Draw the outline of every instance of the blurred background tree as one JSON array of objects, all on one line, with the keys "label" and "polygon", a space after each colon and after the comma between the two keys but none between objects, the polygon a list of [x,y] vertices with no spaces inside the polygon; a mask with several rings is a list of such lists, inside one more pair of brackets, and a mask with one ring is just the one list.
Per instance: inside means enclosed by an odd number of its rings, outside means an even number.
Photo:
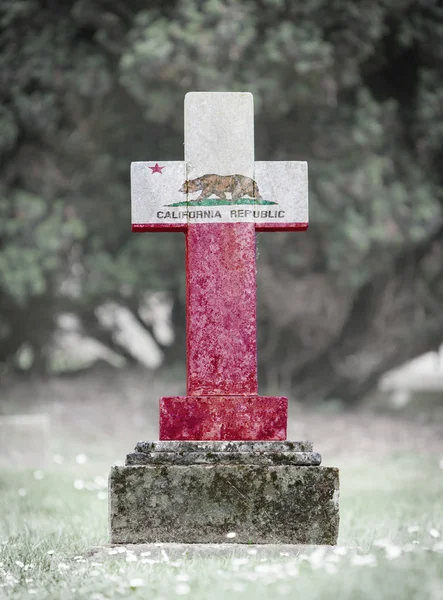
[{"label": "blurred background tree", "polygon": [[166,350],[166,364],[184,361],[185,340],[183,238],[176,234],[135,235],[130,233],[129,164],[132,160],[182,160],[184,94],[189,90],[251,91],[254,95],[256,115],[256,160],[309,160],[311,229],[305,234],[258,234],[259,352],[261,384],[291,392],[299,399],[339,398],[352,403],[369,391],[385,371],[439,345],[443,339],[443,218],[442,214],[443,94],[443,7],[433,0],[247,0],[96,0],[3,0],[0,4],[0,174],[0,362],[11,367],[24,344],[33,350],[32,370],[45,371],[59,314],[76,314],[86,332],[125,356],[127,352],[97,318],[97,308],[109,300],[129,308],[142,324],[139,310],[147,292],[164,291],[173,301],[174,344]]}]

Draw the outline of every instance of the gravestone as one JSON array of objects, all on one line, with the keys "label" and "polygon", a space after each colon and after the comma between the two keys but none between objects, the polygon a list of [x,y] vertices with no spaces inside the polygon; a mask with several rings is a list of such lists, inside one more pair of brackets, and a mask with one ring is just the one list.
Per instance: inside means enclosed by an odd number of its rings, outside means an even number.
[{"label": "gravestone", "polygon": [[185,161],[134,162],[131,168],[132,208],[132,229],[136,232],[181,231],[186,237],[187,312],[187,396],[163,397],[160,401],[160,433],[158,442],[139,442],[122,467],[113,467],[110,476],[110,526],[112,543],[180,542],[185,543],[256,543],[335,544],[338,533],[338,469],[320,467],[321,458],[309,442],[286,441],[287,398],[259,396],[257,379],[255,231],[306,230],[308,225],[307,166],[305,162],[254,162],[253,101],[249,93],[188,93],[185,98]]}]

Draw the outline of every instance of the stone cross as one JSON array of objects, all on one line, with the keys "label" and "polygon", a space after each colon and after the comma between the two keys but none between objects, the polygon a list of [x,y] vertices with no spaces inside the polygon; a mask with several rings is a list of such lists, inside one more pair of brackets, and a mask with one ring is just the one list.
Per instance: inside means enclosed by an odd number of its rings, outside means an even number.
[{"label": "stone cross", "polygon": [[307,230],[308,224],[307,162],[254,162],[253,97],[248,93],[191,93],[185,96],[185,161],[135,162],[131,165],[132,229],[136,232],[182,231],[186,236],[187,321],[187,395],[183,397],[163,397],[160,402],[160,440],[286,440],[287,398],[258,396],[256,324],[256,262],[255,231]]},{"label": "stone cross", "polygon": [[336,544],[339,524],[339,469],[320,466],[321,458],[310,442],[286,441],[287,398],[258,396],[257,380],[256,327],[255,230],[303,230],[307,228],[307,168],[304,162],[254,162],[252,95],[239,93],[190,93],[185,98],[185,162],[138,162],[132,164],[132,222],[134,231],[179,230],[186,234],[187,308],[187,396],[160,399],[160,441],[139,442],[126,459],[125,466],[113,466],[109,479],[111,543],[171,543]]}]

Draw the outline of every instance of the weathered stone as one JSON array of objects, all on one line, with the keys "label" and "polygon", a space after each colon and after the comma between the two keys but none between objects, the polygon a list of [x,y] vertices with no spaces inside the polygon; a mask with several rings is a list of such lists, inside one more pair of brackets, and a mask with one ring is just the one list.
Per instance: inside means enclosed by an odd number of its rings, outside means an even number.
[{"label": "weathered stone", "polygon": [[[160,403],[160,441],[195,440],[198,446],[180,449],[142,445],[127,457],[127,466],[113,468],[110,478],[110,510],[111,540],[116,543],[158,542],[215,543],[230,541],[245,543],[335,544],[338,532],[338,469],[302,465],[319,465],[321,457],[309,447],[286,447],[287,399],[283,397],[262,397],[258,396],[256,320],[256,230],[304,231],[308,227],[307,163],[254,163],[252,96],[248,93],[188,93],[185,102],[185,163],[135,163],[132,168],[133,231],[176,230],[186,232],[187,312],[187,396],[163,398]],[[229,442],[227,449],[201,447],[202,440]],[[236,440],[254,440],[254,447],[238,446]],[[258,446],[265,441],[279,441],[283,446]],[[227,538],[229,531],[237,535]]]},{"label": "weathered stone", "polygon": [[312,452],[314,444],[310,441],[202,441],[141,441],[136,444],[134,452],[238,452]]},{"label": "weathered stone", "polygon": [[[223,395],[162,397],[160,403],[160,440],[285,440],[287,423],[287,397],[270,397],[254,395],[231,395]],[[246,337],[242,337],[242,344],[230,347],[227,360],[239,363],[241,367],[236,376],[242,385],[246,385],[242,379],[245,373],[252,373],[252,379],[256,378],[256,368],[246,369],[246,365],[232,358],[241,352],[245,354]],[[205,314],[210,312],[210,305],[214,312],[216,297],[208,301],[206,293],[196,305],[200,306],[197,312],[201,321],[203,319],[201,306],[205,306]],[[217,328],[206,319],[206,328],[196,329],[202,334],[209,337],[209,331],[213,331],[212,338],[217,336]],[[193,344],[196,364],[203,362],[198,356],[198,349],[202,344],[201,340]],[[245,303],[239,299],[235,312],[242,313],[241,306]],[[213,274],[218,267],[216,259],[211,268]],[[245,274],[237,273],[238,283]],[[255,361],[255,345],[251,360]],[[192,322],[192,314],[187,321]],[[253,380],[250,385],[257,385]],[[235,288],[235,282],[230,282]],[[234,306],[231,311],[231,320]]]},{"label": "weathered stone", "polygon": [[178,454],[175,452],[135,452],[127,455],[126,460],[126,465],[171,464],[181,465],[202,464],[244,464],[267,465],[283,465],[316,466],[321,464],[321,454],[314,452],[259,452],[255,453],[241,452],[181,452]]},{"label": "weathered stone", "polygon": [[[338,469],[317,467],[237,465],[191,465],[135,466],[113,467],[110,477],[110,523],[112,543],[144,543],[153,542],[212,543],[233,542],[247,544],[287,543],[292,544],[335,544],[338,533],[339,515],[338,506],[339,484]],[[229,532],[235,532],[235,538],[226,537]]]}]

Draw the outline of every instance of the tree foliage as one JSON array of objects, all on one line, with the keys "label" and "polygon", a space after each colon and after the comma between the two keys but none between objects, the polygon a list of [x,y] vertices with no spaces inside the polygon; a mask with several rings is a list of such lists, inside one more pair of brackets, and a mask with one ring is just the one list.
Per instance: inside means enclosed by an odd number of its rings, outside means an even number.
[{"label": "tree foliage", "polygon": [[0,360],[8,362],[25,342],[32,345],[42,367],[58,313],[75,312],[92,335],[104,337],[94,313],[97,306],[109,298],[137,311],[146,290],[164,290],[174,297],[177,340],[171,354],[183,351],[184,321],[183,239],[177,234],[130,235],[129,164],[133,159],[182,159],[184,94],[190,90],[250,91],[255,95],[257,160],[309,160],[311,229],[305,234],[260,234],[258,240],[260,358],[263,383],[292,389],[301,398],[337,396],[352,401],[368,390],[383,371],[438,344],[443,339],[442,295],[442,200],[443,97],[442,74],[443,8],[433,0],[309,0],[238,0],[96,1],[4,0],[0,5],[0,71],[1,75],[0,146],[1,174],[0,197]]}]

